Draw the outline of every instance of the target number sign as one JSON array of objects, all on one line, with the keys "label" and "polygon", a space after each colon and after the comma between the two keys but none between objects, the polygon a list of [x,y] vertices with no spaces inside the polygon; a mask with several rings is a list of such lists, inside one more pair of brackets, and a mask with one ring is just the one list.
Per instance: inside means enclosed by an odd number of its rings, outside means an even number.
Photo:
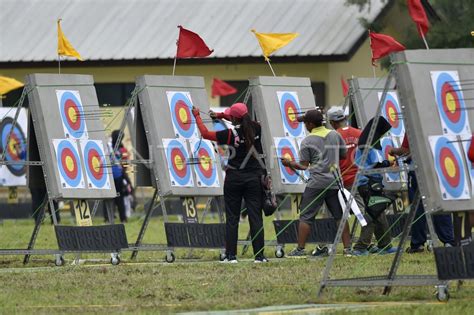
[{"label": "target number sign", "polygon": [[56,94],[57,98],[62,125],[64,130],[65,138],[80,139],[87,139],[88,137],[86,122],[84,114],[84,110],[79,91],[71,90],[56,90]]},{"label": "target number sign", "polygon": [[441,194],[443,200],[456,200],[469,199],[471,198],[467,179],[467,174],[462,157],[458,142],[455,136],[446,136],[430,136],[429,141],[434,160],[435,171],[438,177]]},{"label": "target number sign", "polygon": [[443,130],[443,134],[457,135],[464,134],[471,134],[471,130],[469,124],[468,114],[464,100],[460,79],[457,71],[430,71],[431,79],[434,91],[435,99]]},{"label": "target number sign", "polygon": [[59,173],[60,180],[62,188],[68,189],[77,188],[86,188],[85,184],[81,162],[78,148],[77,144],[74,140],[66,139],[52,139],[56,154],[56,162]]},{"label": "target number sign", "polygon": [[196,206],[194,198],[190,197],[185,197],[187,198],[182,198],[182,203],[184,212],[183,214],[185,223],[198,223],[198,219]]},{"label": "target number sign", "polygon": [[[405,133],[405,129],[403,120],[402,113],[397,94],[395,91],[386,92],[386,96],[383,102],[382,111],[382,116],[391,124],[392,128],[390,132],[393,136],[403,137]],[[379,91],[378,96],[379,101],[382,99],[383,93]]]},{"label": "target number sign", "polygon": [[102,141],[98,140],[80,140],[80,144],[88,186],[89,189],[109,189],[111,188],[109,176],[111,172],[110,167],[107,167],[106,156],[103,145]]},{"label": "target number sign", "polygon": [[194,187],[194,183],[192,175],[191,166],[189,165],[190,155],[185,140],[181,139],[162,139],[166,157],[166,161],[168,166],[169,173],[171,186],[180,187]]},{"label": "target number sign", "polygon": [[216,166],[216,157],[213,145],[209,140],[199,139],[190,139],[191,150],[193,153],[193,168],[196,175],[197,187],[219,187],[218,170]]},{"label": "target number sign", "polygon": [[298,173],[294,170],[288,167],[283,166],[280,159],[285,158],[294,161],[298,159],[298,155],[297,151],[296,146],[293,139],[289,138],[274,137],[274,143],[277,153],[277,157],[279,165],[281,180],[282,184],[301,184],[302,182]]},{"label": "target number sign", "polygon": [[302,110],[299,101],[298,97],[297,92],[291,91],[277,91],[277,96],[282,119],[285,136],[290,137],[300,137],[305,136],[304,124],[298,122],[297,117],[302,114]]},{"label": "target number sign", "polygon": [[188,139],[198,137],[197,128],[194,116],[192,114],[192,110],[193,104],[190,92],[178,91],[167,91],[166,93],[169,105],[171,117],[172,122],[175,134],[177,138],[183,138]]},{"label": "target number sign", "polygon": [[92,226],[92,221],[89,204],[86,200],[74,200],[73,204],[75,213],[76,221],[77,225],[80,226]]}]

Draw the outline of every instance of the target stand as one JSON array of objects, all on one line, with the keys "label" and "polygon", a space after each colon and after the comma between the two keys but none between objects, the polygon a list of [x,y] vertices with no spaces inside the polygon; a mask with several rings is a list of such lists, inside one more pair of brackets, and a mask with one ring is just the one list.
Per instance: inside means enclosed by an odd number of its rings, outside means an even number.
[{"label": "target stand", "polygon": [[[28,156],[26,164],[28,168],[28,184],[32,192],[45,196],[45,201],[38,209],[38,217],[27,249],[4,252],[0,254],[25,254],[24,264],[28,263],[31,254],[55,254],[57,266],[64,262],[63,254],[68,253],[99,252],[112,252],[112,263],[117,264],[120,260],[118,254],[120,250],[128,245],[123,225],[93,226],[88,201],[111,199],[117,197],[110,168],[109,153],[106,141],[92,76],[77,75],[32,74],[26,77],[26,84],[20,105],[28,93],[30,110],[28,118]],[[50,207],[59,248],[59,250],[34,250],[34,245],[42,222],[45,216],[45,207],[48,203]],[[59,226],[56,214],[55,201],[74,200],[78,227]],[[14,133],[19,110],[11,126],[13,131],[7,138],[11,138]]]},{"label": "target stand", "polygon": [[[136,155],[143,161],[150,161],[137,167],[136,176],[138,186],[154,186],[155,192],[146,210],[146,216],[136,241],[130,248],[133,252],[132,259],[136,258],[139,251],[149,251],[162,250],[166,251],[165,261],[171,262],[175,261],[174,248],[201,248],[220,249],[223,256],[225,226],[220,206],[218,207],[220,223],[212,224],[204,224],[204,215],[199,219],[197,212],[195,197],[205,197],[207,200],[204,213],[208,213],[215,198],[223,194],[223,179],[219,161],[212,143],[201,138],[191,110],[193,105],[199,106],[202,112],[209,111],[208,100],[203,78],[199,77],[164,76],[152,76],[146,75],[137,78],[135,91],[138,96],[138,103],[135,108],[135,123]],[[143,244],[142,242],[155,207],[155,202],[158,197],[163,214],[167,244]],[[183,209],[182,215],[184,223],[170,222],[165,201],[172,196],[181,198]],[[132,106],[128,106],[127,112],[132,111]],[[210,129],[212,124],[206,123]]]}]

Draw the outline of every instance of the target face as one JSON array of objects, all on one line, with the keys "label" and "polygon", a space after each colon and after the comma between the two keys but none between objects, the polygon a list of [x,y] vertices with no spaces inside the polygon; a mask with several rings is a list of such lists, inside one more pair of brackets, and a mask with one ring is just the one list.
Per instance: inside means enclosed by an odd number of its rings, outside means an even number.
[{"label": "target face", "polygon": [[170,177],[171,186],[184,187],[193,187],[194,185],[190,166],[188,163],[190,156],[185,141],[181,139],[163,139],[164,148],[166,155],[166,159],[168,166]]},{"label": "target face", "polygon": [[470,196],[466,173],[458,143],[455,136],[430,136],[429,140],[434,159],[434,166],[439,182],[439,184],[443,200],[451,200],[470,199]]},{"label": "target face", "polygon": [[76,142],[68,139],[53,139],[53,144],[55,149],[57,165],[59,172],[62,188],[85,188],[85,185],[82,172],[81,160],[80,160],[78,148]]},{"label": "target face", "polygon": [[[382,116],[391,124],[392,128],[390,131],[393,136],[403,137],[405,133],[405,129],[401,110],[398,99],[397,93],[393,91],[391,92],[387,92],[383,103],[382,112]],[[379,92],[378,95],[379,100],[381,100],[383,93]]]},{"label": "target face", "polygon": [[192,109],[193,105],[190,93],[188,92],[166,91],[167,97],[170,108],[170,112],[174,130],[177,138],[185,138],[187,139],[199,136],[197,133],[197,128],[194,117],[192,114]]},{"label": "target face", "polygon": [[110,167],[107,167],[105,153],[102,141],[98,140],[81,140],[80,145],[85,168],[85,172],[87,177],[88,188],[95,189],[110,189],[110,184],[109,175],[111,172]]},{"label": "target face", "polygon": [[196,177],[198,187],[219,187],[219,183],[216,164],[216,158],[214,150],[212,143],[208,140],[204,140],[194,139],[190,141],[191,146],[191,150],[193,153],[193,162],[193,166]]},{"label": "target face", "polygon": [[[5,117],[0,124],[0,151],[3,153],[5,150],[5,161],[25,161],[26,159],[21,156],[26,155],[27,145],[25,134],[22,129],[18,122],[15,125],[12,132],[11,131],[14,123],[14,119],[10,117]],[[26,175],[26,165],[18,164],[9,164],[5,166],[14,176],[19,177]],[[11,132],[10,138],[8,141],[8,136]]]},{"label": "target face", "polygon": [[84,114],[84,110],[79,92],[71,90],[57,90],[56,93],[57,98],[59,107],[60,115],[66,139],[67,138],[80,139],[84,139],[88,138],[86,123]]},{"label": "target face", "polygon": [[285,136],[298,137],[305,136],[304,124],[297,121],[297,117],[303,114],[301,108],[298,98],[297,92],[282,91],[278,91],[277,95],[284,128]]},{"label": "target face", "polygon": [[281,182],[284,184],[301,184],[301,180],[298,174],[292,168],[286,167],[281,163],[280,158],[285,158],[293,161],[297,159],[298,156],[295,144],[293,140],[288,138],[279,138],[275,137],[274,142],[277,153],[277,157],[279,165],[281,177]]},{"label": "target face", "polygon": [[[388,137],[385,137],[381,139],[381,145],[382,149],[383,157],[386,160],[391,161],[395,159],[393,156],[389,155],[390,150],[393,148],[397,147],[394,142],[392,138]],[[401,178],[399,173],[395,172],[393,173],[386,173],[386,178],[387,182],[400,182]]]},{"label": "target face", "polygon": [[462,88],[457,71],[432,71],[431,76],[432,84],[434,89],[435,99],[444,134],[451,134],[455,135],[464,134],[471,134]]}]

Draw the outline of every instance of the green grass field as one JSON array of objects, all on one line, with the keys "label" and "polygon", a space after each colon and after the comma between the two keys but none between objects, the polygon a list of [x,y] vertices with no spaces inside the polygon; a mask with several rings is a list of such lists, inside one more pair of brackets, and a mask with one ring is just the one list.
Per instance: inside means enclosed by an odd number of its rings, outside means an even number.
[{"label": "green grass field", "polygon": [[[268,306],[315,303],[333,304],[350,303],[349,308],[355,303],[364,308],[347,309],[333,308],[329,305],[321,310],[334,313],[359,312],[374,314],[449,314],[471,314],[474,292],[474,282],[468,280],[458,291],[454,281],[450,289],[451,298],[449,303],[437,303],[434,287],[395,287],[390,296],[381,296],[382,288],[329,288],[321,300],[317,300],[317,291],[325,259],[277,259],[273,257],[274,248],[266,248],[266,254],[271,260],[269,264],[257,265],[250,260],[251,254],[247,253],[236,266],[217,263],[218,251],[206,250],[176,250],[177,261],[173,264],[163,263],[164,252],[140,252],[137,261],[130,261],[130,252],[123,252],[120,266],[112,266],[106,262],[111,255],[102,254],[86,255],[82,257],[96,259],[80,265],[71,265],[74,255],[66,255],[66,266],[55,267],[51,256],[34,256],[28,266],[22,266],[22,256],[0,256],[0,281],[2,285],[0,297],[0,313],[95,313],[118,312],[151,313],[246,309]],[[387,274],[393,256],[344,257],[338,254],[332,273],[333,278]],[[0,248],[25,248],[33,227],[32,220],[12,221],[3,221],[0,225]],[[433,254],[428,253],[413,255],[404,255],[398,274],[435,274]],[[151,221],[145,239],[145,243],[165,243],[162,220],[155,218]],[[36,248],[57,248],[53,230],[49,223],[42,226]],[[136,216],[126,226],[129,243],[136,239],[142,220]],[[266,240],[275,239],[275,234],[270,220],[266,220]],[[244,222],[241,226],[241,239],[248,232],[248,224]],[[62,222],[67,223],[71,219],[66,215]],[[291,244],[286,246],[287,251],[292,248]]]}]

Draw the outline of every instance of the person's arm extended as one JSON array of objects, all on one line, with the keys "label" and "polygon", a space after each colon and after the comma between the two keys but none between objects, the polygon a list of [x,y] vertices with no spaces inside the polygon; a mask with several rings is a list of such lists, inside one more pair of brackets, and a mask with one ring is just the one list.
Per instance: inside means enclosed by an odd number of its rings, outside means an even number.
[{"label": "person's arm extended", "polygon": [[209,140],[213,141],[217,141],[216,131],[209,131],[202,121],[202,120],[200,116],[199,109],[195,107],[193,107],[192,112],[195,118],[197,126],[203,138]]},{"label": "person's arm extended", "polygon": [[284,166],[289,167],[295,170],[307,170],[309,166],[309,161],[300,161],[299,163],[295,161],[284,159],[281,160],[281,161]]}]

